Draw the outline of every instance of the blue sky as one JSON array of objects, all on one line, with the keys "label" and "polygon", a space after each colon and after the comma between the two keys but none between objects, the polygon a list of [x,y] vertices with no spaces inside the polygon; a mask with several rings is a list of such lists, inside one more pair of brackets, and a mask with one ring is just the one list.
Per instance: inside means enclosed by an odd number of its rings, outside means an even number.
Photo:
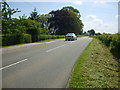
[{"label": "blue sky", "polygon": [[84,31],[89,31],[87,30],[93,29],[97,32],[104,33],[102,32],[111,33],[117,33],[118,31],[118,2],[105,2],[105,1],[103,2],[99,1],[83,2],[80,0],[76,0],[78,1],[66,2],[47,2],[49,1],[45,2],[11,2],[7,3],[9,4],[11,8],[17,8],[22,11],[19,13],[14,14],[13,17],[23,16],[22,15],[24,14],[28,16],[29,16],[31,12],[32,12],[35,7],[39,13],[40,14],[46,14],[53,10],[57,10],[60,9],[65,6],[72,6],[80,11],[81,15],[81,20],[83,21],[84,25]]}]

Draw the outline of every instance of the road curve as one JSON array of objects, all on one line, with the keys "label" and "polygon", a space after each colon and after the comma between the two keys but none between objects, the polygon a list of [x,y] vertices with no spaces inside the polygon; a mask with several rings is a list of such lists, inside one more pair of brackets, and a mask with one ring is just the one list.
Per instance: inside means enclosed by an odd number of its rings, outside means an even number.
[{"label": "road curve", "polygon": [[2,87],[5,88],[65,88],[70,75],[72,69],[76,61],[81,54],[89,43],[91,42],[92,38],[86,37],[80,37],[82,38],[78,38],[78,40],[74,41],[69,41],[59,40],[54,42],[50,42],[46,43],[38,44],[26,47],[22,47],[18,49],[9,50],[2,53],[2,62],[3,66],[0,70],[2,70]]}]

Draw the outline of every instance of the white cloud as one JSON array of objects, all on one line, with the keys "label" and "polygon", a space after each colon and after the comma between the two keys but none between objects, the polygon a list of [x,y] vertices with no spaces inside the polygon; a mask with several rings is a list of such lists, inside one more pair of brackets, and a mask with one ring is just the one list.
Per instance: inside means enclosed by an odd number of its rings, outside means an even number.
[{"label": "white cloud", "polygon": [[115,15],[115,19],[116,17],[118,20],[118,16],[120,19],[120,15]]},{"label": "white cloud", "polygon": [[100,4],[98,3],[102,4],[106,3],[106,1],[92,1],[96,4]]},{"label": "white cloud", "polygon": [[100,25],[98,23],[88,22],[83,22],[84,24],[84,31],[87,31],[91,29],[92,29],[96,30],[94,31],[98,33],[98,32],[103,33],[103,32],[107,33],[111,33],[111,34],[119,32],[118,31],[118,23],[116,22],[105,22]]},{"label": "white cloud", "polygon": [[90,22],[84,22],[85,25],[84,30],[86,31],[92,29],[93,29],[97,32],[104,33],[102,32],[109,33],[117,33],[118,31],[118,23],[116,22],[106,22],[102,23],[99,27],[99,24]]},{"label": "white cloud", "polygon": [[73,1],[73,3],[77,5],[81,5],[82,3],[82,1],[80,1],[76,0],[78,1]]},{"label": "white cloud", "polygon": [[95,22],[100,24],[103,23],[103,20],[99,18],[95,15],[86,15],[88,16],[84,17],[90,21],[95,23]]},{"label": "white cloud", "polygon": [[96,15],[88,15],[84,18],[94,19],[97,18]]},{"label": "white cloud", "polygon": [[106,22],[104,21],[103,23],[103,20],[99,18],[95,15],[88,15],[85,17],[85,21],[83,21],[84,25],[84,31],[89,31],[87,30],[93,29],[97,32],[104,33],[102,32],[111,33],[115,33],[116,32],[117,34],[118,30],[118,22]]},{"label": "white cloud", "polygon": [[101,19],[97,18],[92,21],[95,22],[102,23],[104,21]]}]

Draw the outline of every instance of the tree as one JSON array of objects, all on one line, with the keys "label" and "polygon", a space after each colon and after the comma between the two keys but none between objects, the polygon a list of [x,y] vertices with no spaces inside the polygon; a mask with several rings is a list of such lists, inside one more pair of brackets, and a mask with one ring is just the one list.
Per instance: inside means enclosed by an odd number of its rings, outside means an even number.
[{"label": "tree", "polygon": [[79,34],[81,31],[84,25],[83,24],[79,17],[78,17],[76,13],[71,10],[65,10],[65,8],[63,8],[63,9],[55,11],[52,11],[48,14],[50,14],[50,18],[48,19],[49,27],[50,31],[51,29],[51,33],[59,35],[64,35],[69,32],[70,33],[71,32],[72,33]]},{"label": "tree", "polygon": [[69,11],[70,10],[76,13],[79,18],[80,18],[80,14],[79,10],[78,10],[71,6],[65,6],[67,7],[63,7],[62,10],[68,10]]},{"label": "tree", "polygon": [[47,23],[49,16],[50,18],[49,14],[41,14],[43,15],[39,15],[38,19],[36,20],[41,23],[43,28],[48,28],[48,23]]},{"label": "tree", "polygon": [[39,16],[38,11],[37,13],[36,8],[34,8],[34,11],[30,14],[29,19],[33,20],[37,20]]},{"label": "tree", "polygon": [[95,35],[101,35],[101,33],[95,33]]},{"label": "tree", "polygon": [[23,33],[30,34],[32,38],[33,43],[34,42],[38,40],[38,35],[41,33],[43,33],[43,31],[41,27],[41,23],[39,22],[37,22],[33,20],[21,18],[22,19],[13,18],[13,19],[5,21],[2,23],[3,27],[2,28],[2,32],[4,35],[7,34],[14,35],[12,34],[16,35],[14,34],[18,34],[22,35]]},{"label": "tree", "polygon": [[84,30],[83,35],[87,35],[86,30],[85,32]]},{"label": "tree", "polygon": [[19,19],[26,19],[28,17],[24,14],[21,16],[19,16]]},{"label": "tree", "polygon": [[32,37],[32,41],[34,42],[38,40],[38,34],[39,36],[41,29],[42,31],[41,24],[40,22],[33,21],[35,20],[25,19],[20,19],[21,25],[22,26],[24,26],[26,30],[26,33],[31,35]]},{"label": "tree", "polygon": [[5,34],[12,34],[25,33],[26,29],[24,25],[21,24],[24,23],[20,20],[16,18],[13,18],[13,19],[5,21],[2,21],[2,33]]},{"label": "tree", "polygon": [[89,30],[87,31],[89,35],[89,36],[94,35],[95,35],[95,33],[94,29]]},{"label": "tree", "polygon": [[16,11],[15,9],[11,9],[7,3],[8,2],[3,1],[5,2],[2,2],[2,19],[5,20],[10,20],[11,19],[13,14],[17,12],[20,12],[17,7]]}]

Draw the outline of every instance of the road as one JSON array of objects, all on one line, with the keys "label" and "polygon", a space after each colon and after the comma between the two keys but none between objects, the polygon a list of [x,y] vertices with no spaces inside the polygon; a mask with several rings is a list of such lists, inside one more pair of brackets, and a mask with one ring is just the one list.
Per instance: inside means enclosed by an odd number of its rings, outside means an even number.
[{"label": "road", "polygon": [[17,48],[19,49],[14,49],[6,50],[6,51],[2,53],[2,64],[3,66],[0,70],[2,70],[2,84],[3,88],[65,88],[69,78],[73,67],[76,61],[89,43],[92,39],[93,38],[85,37],[80,37],[82,38],[78,38],[78,40],[74,41],[69,41],[59,40],[51,42],[44,43],[38,44],[32,46]]}]

